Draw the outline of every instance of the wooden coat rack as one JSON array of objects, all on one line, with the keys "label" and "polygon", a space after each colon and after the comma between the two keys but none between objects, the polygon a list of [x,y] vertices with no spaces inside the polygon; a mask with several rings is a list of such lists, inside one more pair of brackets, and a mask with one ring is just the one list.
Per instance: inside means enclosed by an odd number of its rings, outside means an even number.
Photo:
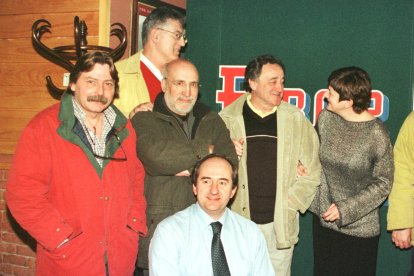
[{"label": "wooden coat rack", "polygon": [[[85,21],[79,21],[79,16],[74,16],[74,44],[50,48],[40,41],[44,33],[51,33],[51,29],[52,25],[45,19],[40,19],[34,22],[32,26],[32,43],[34,48],[40,55],[70,72],[72,71],[77,60],[84,54],[89,51],[99,51],[108,53],[113,59],[115,61],[119,60],[125,52],[127,45],[127,34],[126,29],[121,23],[115,23],[111,25],[111,30],[110,35],[115,36],[120,40],[119,45],[113,49],[109,47],[100,46],[87,44],[87,26]],[[50,76],[46,76],[47,86],[49,92],[52,97],[56,99],[60,99],[65,90],[55,86]]]}]

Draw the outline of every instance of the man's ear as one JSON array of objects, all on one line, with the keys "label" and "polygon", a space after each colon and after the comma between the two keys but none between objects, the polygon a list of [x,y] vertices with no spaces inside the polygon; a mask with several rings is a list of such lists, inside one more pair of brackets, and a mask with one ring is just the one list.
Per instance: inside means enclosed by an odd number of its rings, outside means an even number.
[{"label": "man's ear", "polygon": [[159,39],[160,30],[159,30],[156,28],[152,28],[152,29],[149,33],[149,38],[153,43],[154,41],[154,43],[158,41]]},{"label": "man's ear", "polygon": [[255,80],[249,79],[248,80],[249,85],[251,89],[252,90],[256,90],[257,86],[257,82]]},{"label": "man's ear", "polygon": [[74,92],[76,91],[76,84],[75,83],[71,83],[70,85],[70,89]]},{"label": "man's ear", "polygon": [[168,86],[166,78],[163,78],[161,81],[161,85],[162,91],[166,92],[168,88],[167,84]]},{"label": "man's ear", "polygon": [[353,104],[353,100],[351,98],[350,100],[346,100],[344,104],[345,108],[352,108]]},{"label": "man's ear", "polygon": [[193,183],[192,187],[194,195],[197,196],[197,190],[195,185]]},{"label": "man's ear", "polygon": [[232,189],[230,198],[233,198],[237,190],[237,186]]}]

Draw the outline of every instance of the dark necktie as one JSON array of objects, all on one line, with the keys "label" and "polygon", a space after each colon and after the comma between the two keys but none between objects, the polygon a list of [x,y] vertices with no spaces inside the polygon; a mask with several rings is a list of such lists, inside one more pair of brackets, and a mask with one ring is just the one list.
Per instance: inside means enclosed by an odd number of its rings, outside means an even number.
[{"label": "dark necktie", "polygon": [[231,275],[229,269],[226,258],[222,243],[220,237],[222,225],[221,223],[217,221],[218,222],[211,223],[213,234],[211,249],[211,253],[213,272],[214,276],[229,276]]}]

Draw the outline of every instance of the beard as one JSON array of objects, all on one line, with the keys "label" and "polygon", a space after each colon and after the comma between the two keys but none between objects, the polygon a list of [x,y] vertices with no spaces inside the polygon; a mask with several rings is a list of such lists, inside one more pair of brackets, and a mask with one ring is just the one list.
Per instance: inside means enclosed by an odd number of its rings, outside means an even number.
[{"label": "beard", "polygon": [[178,111],[183,114],[187,114],[190,113],[193,108],[195,104],[195,99],[193,98],[185,98],[186,101],[191,101],[191,103],[183,104],[180,103],[180,100],[184,100],[183,98],[179,97],[174,105],[174,109],[175,107],[176,111]]}]

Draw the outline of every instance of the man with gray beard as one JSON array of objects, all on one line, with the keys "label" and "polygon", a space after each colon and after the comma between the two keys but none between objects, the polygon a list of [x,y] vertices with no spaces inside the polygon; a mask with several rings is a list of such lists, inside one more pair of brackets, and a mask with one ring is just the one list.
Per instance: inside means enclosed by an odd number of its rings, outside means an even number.
[{"label": "man with gray beard", "polygon": [[143,163],[146,173],[144,184],[145,188],[145,195],[148,203],[147,214],[149,233],[140,243],[137,266],[145,269],[144,275],[148,274],[148,254],[149,244],[157,224],[165,218],[188,207],[195,202],[190,175],[191,170],[198,160],[210,153],[218,153],[226,156],[236,164],[237,160],[236,152],[228,131],[220,117],[203,104],[197,102],[199,85],[199,77],[197,69],[189,60],[177,59],[167,64],[163,73],[163,79],[161,83],[162,91],[155,100],[153,111],[144,111],[136,113],[131,120],[137,135],[137,154]]}]

